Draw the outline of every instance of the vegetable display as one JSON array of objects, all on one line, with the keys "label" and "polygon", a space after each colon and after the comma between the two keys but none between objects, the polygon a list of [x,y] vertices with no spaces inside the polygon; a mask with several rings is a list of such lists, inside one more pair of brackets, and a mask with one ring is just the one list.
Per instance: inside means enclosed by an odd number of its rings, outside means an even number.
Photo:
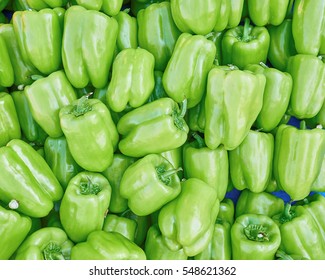
[{"label": "vegetable display", "polygon": [[325,260],[325,0],[97,0],[0,0],[0,260]]}]

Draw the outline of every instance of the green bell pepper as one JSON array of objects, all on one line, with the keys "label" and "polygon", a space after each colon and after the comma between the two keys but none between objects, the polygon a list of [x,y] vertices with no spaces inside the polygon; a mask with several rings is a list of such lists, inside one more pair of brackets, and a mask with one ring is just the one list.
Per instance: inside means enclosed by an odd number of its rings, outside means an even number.
[{"label": "green bell pepper", "polygon": [[296,0],[294,4],[293,14],[292,19],[292,30],[294,42],[296,48],[298,53],[303,54],[310,54],[312,55],[325,54],[325,28],[324,24],[325,16],[325,0]]},{"label": "green bell pepper", "polygon": [[107,179],[102,175],[98,173],[84,171],[79,173],[70,180],[62,199],[59,212],[62,225],[69,238],[76,243],[86,241],[87,237],[92,231],[101,230],[103,226],[105,216],[107,213],[111,195],[111,187]]},{"label": "green bell pepper", "polygon": [[187,260],[187,256],[184,252],[183,248],[179,249],[180,250],[174,251],[170,250],[165,243],[162,236],[158,225],[156,224],[150,227],[147,234],[144,250],[146,254],[147,259],[150,260]]},{"label": "green bell pepper", "polygon": [[170,2],[155,3],[139,11],[137,15],[138,29],[138,36],[139,46],[147,50],[153,54],[155,59],[155,70],[164,71],[171,56],[177,40],[181,33],[181,32],[176,26],[172,16]]},{"label": "green bell pepper", "polygon": [[1,0],[0,5],[0,11],[4,10],[9,3],[9,0]]},{"label": "green bell pepper", "polygon": [[47,137],[44,144],[44,156],[46,161],[56,177],[60,183],[64,190],[66,189],[70,180],[75,176],[83,169],[79,166],[76,162],[72,156],[68,146],[67,139],[63,136],[57,138]]},{"label": "green bell pepper", "polygon": [[[59,113],[61,127],[68,143],[68,146],[71,153],[78,165],[86,170],[96,172],[102,172],[113,162],[113,154],[116,149],[119,137],[114,123],[111,117],[110,112],[104,103],[97,99],[89,99],[87,95],[75,101],[70,105],[66,106],[61,109]],[[87,131],[87,137],[83,134]]]},{"label": "green bell pepper", "polygon": [[115,16],[120,12],[123,5],[123,0],[102,0],[102,2],[101,11],[108,15],[112,17]]},{"label": "green bell pepper", "polygon": [[84,88],[90,83],[96,88],[103,88],[107,83],[115,49],[118,31],[118,25],[116,20],[100,12],[86,9],[81,6],[73,6],[66,10],[64,21],[64,26],[62,42],[62,56],[63,66],[67,76],[73,86],[77,88]]},{"label": "green bell pepper", "polygon": [[42,156],[37,153],[31,146],[22,140],[18,139],[13,139],[5,146],[0,148],[0,168],[2,172],[0,179],[0,195],[1,199],[4,203],[9,204],[9,208],[15,209],[21,213],[33,217],[43,217],[47,215],[54,206],[53,201],[57,201],[61,199],[63,195],[63,190],[57,179]]},{"label": "green bell pepper", "polygon": [[[318,260],[325,260],[325,254],[324,237],[316,221],[307,209],[301,205],[293,206],[289,203],[286,205],[283,213],[273,217],[279,226],[281,234],[281,244],[279,249],[290,256],[292,255],[299,259]],[[321,218],[322,215],[320,217],[318,212],[317,217]]]},{"label": "green bell pepper", "polygon": [[148,99],[148,102],[152,102],[153,101],[164,97],[168,97],[163,86],[162,82],[163,72],[161,71],[154,71],[154,75],[155,85],[153,90],[151,94]]},{"label": "green bell pepper", "polygon": [[223,200],[227,191],[228,181],[229,166],[228,155],[227,151],[222,145],[215,149],[211,149],[205,146],[204,139],[202,139],[198,134],[194,134],[194,141],[183,146],[183,165],[185,178],[197,178],[203,181],[208,184],[216,190],[219,201]]},{"label": "green bell pepper", "polygon": [[117,232],[121,234],[131,241],[134,242],[137,225],[136,221],[133,220],[125,217],[121,217],[113,214],[109,214],[105,217],[103,225],[102,230],[108,232]]},{"label": "green bell pepper", "polygon": [[265,75],[266,81],[264,93],[263,98],[263,105],[261,110],[255,122],[255,126],[263,131],[269,132],[276,128],[280,123],[287,110],[289,103],[291,95],[293,82],[290,74],[279,70],[275,68],[268,68],[265,64],[261,63],[259,65],[255,64],[252,64],[245,67],[246,70],[249,70],[255,73],[260,73]]},{"label": "green bell pepper", "polygon": [[[39,11],[34,11],[30,10],[24,11],[18,11],[13,14],[12,21],[14,30],[22,57],[27,63],[32,65],[42,73],[47,75],[60,69],[62,64],[61,53],[62,32],[60,22],[59,15],[52,9],[46,8]],[[46,36],[40,36],[40,34],[49,34]]]},{"label": "green bell pepper", "polygon": [[26,237],[31,229],[32,223],[31,218],[27,216],[21,215],[13,210],[9,210],[4,208],[0,205],[0,237],[1,235],[0,244],[1,249],[0,254],[0,260],[8,260],[20,245]]},{"label": "green bell pepper", "polygon": [[320,110],[325,99],[325,63],[319,58],[313,55],[309,55],[297,54],[289,58],[287,68],[287,72],[291,74],[293,81],[293,86],[288,111],[288,113],[300,119],[311,118],[315,116]]},{"label": "green bell pepper", "polygon": [[179,170],[177,173],[177,174],[181,181],[183,178],[183,169],[178,167],[181,167],[183,166],[183,148],[181,145],[180,147],[160,153],[160,155],[167,159],[172,165],[176,170],[178,168]]},{"label": "green bell pepper", "polygon": [[315,180],[311,186],[311,191],[321,192],[325,192],[325,154],[322,163],[321,168],[318,175]]},{"label": "green bell pepper", "polygon": [[0,147],[5,146],[10,140],[15,139],[20,139],[21,137],[21,130],[19,121],[13,99],[11,95],[5,92],[0,92]]},{"label": "green bell pepper", "polygon": [[71,259],[74,260],[145,260],[146,256],[144,252],[141,248],[131,241],[119,233],[115,232],[93,231],[88,236],[87,241],[79,243],[74,246],[71,251]]},{"label": "green bell pepper", "polygon": [[131,0],[130,2],[130,6],[132,14],[135,16],[137,16],[138,12],[141,10],[146,8],[151,5],[155,3],[166,2],[170,2],[170,0]]},{"label": "green bell pepper", "polygon": [[234,202],[230,199],[227,198],[220,202],[220,206],[218,215],[214,226],[214,230],[212,238],[208,246],[200,253],[193,258],[196,260],[231,260],[231,244],[230,233],[232,225],[234,221]]},{"label": "green bell pepper", "polygon": [[186,110],[186,100],[184,101],[181,110],[175,101],[166,97],[146,104],[131,111],[122,116],[117,125],[118,132],[123,136],[119,143],[119,148],[122,153],[128,156],[135,157],[141,157],[151,153],[159,153],[177,148],[183,145],[187,139],[187,136],[189,129],[184,119],[184,117]]},{"label": "green bell pepper", "polygon": [[270,37],[268,31],[265,27],[251,26],[249,18],[246,18],[244,25],[240,25],[236,27],[230,29],[226,31],[222,39],[222,64],[231,64],[235,65],[239,68],[242,69],[249,64],[257,64],[261,62],[266,63],[267,57],[270,41]]},{"label": "green bell pepper", "polygon": [[62,229],[54,227],[45,227],[47,228],[42,228],[36,231],[24,240],[24,241],[20,246],[15,254],[15,259],[18,260],[69,260],[71,252],[73,245],[72,241],[68,239],[67,234]]},{"label": "green bell pepper", "polygon": [[172,0],[171,3],[171,11],[173,19],[176,25],[181,32],[186,33],[205,35],[212,31],[216,24],[217,16],[219,9],[220,11],[221,1],[219,0],[208,0],[204,1],[196,0]]},{"label": "green bell pepper", "polygon": [[159,212],[158,221],[159,227],[162,233],[163,239],[169,249],[173,251],[176,251],[182,248],[187,256],[195,256],[204,250],[209,243],[213,234],[214,224],[218,214],[220,204],[218,199],[216,190],[202,180],[195,178],[191,178],[181,182],[181,193],[173,200],[164,206]]},{"label": "green bell pepper", "polygon": [[325,127],[325,99],[323,103],[323,104],[320,110],[313,118],[307,119],[306,120],[306,124],[307,122],[308,126],[315,127],[318,125],[323,125],[321,126]]},{"label": "green bell pepper", "polygon": [[230,177],[235,188],[239,190],[249,189],[251,191],[257,193],[261,192],[265,190],[271,178],[273,161],[274,143],[274,139],[273,134],[250,130],[247,135],[238,147],[230,151],[229,152],[229,163]]},{"label": "green bell pepper", "polygon": [[112,68],[112,77],[107,89],[106,97],[109,108],[116,112],[120,112],[126,109],[127,105],[133,108],[139,107],[146,102],[154,88],[154,68],[155,60],[153,55],[147,50],[140,48],[133,49],[129,48],[119,52],[114,60]]},{"label": "green bell pepper", "polygon": [[199,103],[205,91],[208,73],[212,67],[216,56],[216,46],[212,41],[201,35],[192,35],[188,33],[182,33],[177,40],[173,52],[164,72],[163,77],[163,85],[167,95],[179,103],[183,101],[185,97],[188,101],[188,108],[192,108]]},{"label": "green bell pepper", "polygon": [[188,125],[191,131],[195,132],[204,133],[206,120],[205,115],[205,103],[206,95],[205,93],[202,97],[200,102],[195,106],[189,109],[186,116]]},{"label": "green bell pepper", "polygon": [[9,87],[13,85],[14,81],[14,71],[11,62],[9,53],[5,40],[0,36],[0,58],[1,62],[0,67],[0,86],[7,87]]},{"label": "green bell pepper", "polygon": [[286,17],[288,8],[291,0],[269,0],[265,1],[255,0],[247,0],[248,14],[253,23],[257,26],[265,26],[269,24],[275,26],[280,25]]},{"label": "green bell pepper", "polygon": [[231,235],[232,257],[235,260],[271,260],[275,259],[275,255],[281,243],[281,236],[279,227],[270,217],[260,214],[244,214],[238,217],[237,217],[231,229]]},{"label": "green bell pepper", "polygon": [[236,206],[235,216],[238,217],[244,214],[260,214],[268,216],[272,218],[274,216],[279,214],[283,212],[284,208],[284,200],[270,193],[265,192],[255,193],[245,188],[240,194],[237,201]]},{"label": "green bell pepper", "polygon": [[27,3],[30,8],[37,11],[48,8],[64,7],[67,5],[68,1],[69,0],[26,0]]},{"label": "green bell pepper", "polygon": [[242,16],[244,5],[244,0],[221,0],[220,8],[217,12],[216,19],[216,24],[214,28],[214,31],[224,31],[222,30],[233,28],[239,25]]},{"label": "green bell pepper", "polygon": [[277,130],[275,138],[274,164],[273,168],[274,172],[274,176],[280,188],[284,190],[294,201],[303,199],[310,193],[312,185],[320,171],[325,151],[325,130],[318,128],[309,130],[304,128],[304,123],[302,120],[300,129],[290,125],[281,125]]},{"label": "green bell pepper", "polygon": [[121,11],[114,17],[116,20],[118,24],[118,31],[116,45],[118,53],[119,52],[127,48],[134,48],[134,49],[138,47],[138,31],[137,18],[134,17],[129,14],[129,10],[127,9],[122,11]]},{"label": "green bell pepper", "polygon": [[60,125],[59,113],[60,109],[71,104],[77,97],[76,93],[66,76],[63,70],[59,70],[50,74],[49,76],[40,78],[30,85],[26,86],[24,90],[29,104],[32,115],[35,120],[44,131],[51,137],[59,137],[63,135],[63,132]]},{"label": "green bell pepper", "polygon": [[40,127],[34,119],[24,90],[14,91],[10,93],[13,99],[21,129],[22,133],[22,138],[37,145],[43,145],[47,136],[44,130]]},{"label": "green bell pepper", "polygon": [[125,170],[120,183],[120,192],[121,196],[127,199],[129,208],[137,215],[142,216],[148,215],[158,210],[163,206],[178,196],[181,191],[181,186],[179,177],[177,175],[179,169],[175,169],[169,161],[161,155],[155,154],[150,154],[140,159],[139,159]]},{"label": "green bell pepper", "polygon": [[285,71],[287,66],[287,62],[290,56],[297,54],[297,53],[293,39],[292,30],[292,19],[285,19],[281,24],[277,26],[269,25],[267,27],[270,37],[270,44],[268,54],[268,59],[272,66],[277,69],[281,71]]},{"label": "green bell pepper", "polygon": [[209,72],[207,84],[207,92],[205,102],[205,125],[204,136],[207,147],[211,149],[215,149],[222,143],[227,150],[232,150],[239,146],[248,133],[262,108],[264,91],[266,80],[265,76],[259,73],[255,74],[249,71],[243,71],[231,66],[216,66]]},{"label": "green bell pepper", "polygon": [[114,153],[113,158],[112,164],[107,167],[102,173],[106,177],[110,184],[112,189],[111,198],[109,206],[109,211],[113,213],[121,213],[128,209],[128,200],[122,197],[120,191],[120,183],[123,175],[125,171],[131,164],[135,162],[135,158],[129,157],[118,153]]}]

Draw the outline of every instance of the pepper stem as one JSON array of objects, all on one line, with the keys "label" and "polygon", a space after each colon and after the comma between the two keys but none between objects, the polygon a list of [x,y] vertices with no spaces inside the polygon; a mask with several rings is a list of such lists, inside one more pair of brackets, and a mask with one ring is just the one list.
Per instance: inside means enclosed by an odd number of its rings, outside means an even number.
[{"label": "pepper stem", "polygon": [[282,224],[292,220],[294,217],[295,216],[294,213],[291,212],[291,203],[286,203],[282,216],[280,218],[280,223],[282,223]]},{"label": "pepper stem", "polygon": [[203,139],[200,135],[195,132],[192,134],[192,135],[198,144],[198,147],[201,148],[205,147],[205,143]]},{"label": "pepper stem", "polygon": [[80,182],[80,193],[83,195],[92,195],[90,194],[97,195],[101,190],[101,188],[96,184],[92,183],[91,179],[87,176],[87,182]]},{"label": "pepper stem", "polygon": [[247,18],[245,18],[245,21],[243,31],[242,41],[245,42],[249,41],[250,39],[249,32],[250,34],[250,20],[247,16]]},{"label": "pepper stem", "polygon": [[306,121],[304,120],[303,119],[300,123],[300,128],[301,130],[305,130],[306,128]]},{"label": "pepper stem", "polygon": [[65,260],[63,256],[61,251],[61,247],[56,243],[54,242],[49,242],[46,247],[45,247],[43,251],[44,259],[47,260]]},{"label": "pepper stem", "polygon": [[269,241],[269,239],[266,227],[262,226],[264,225],[256,224],[250,224],[244,228],[244,233],[248,239],[253,241],[262,242]]},{"label": "pepper stem", "polygon": [[293,259],[290,255],[286,254],[283,250],[278,250],[276,253],[276,257],[281,260],[293,260]]},{"label": "pepper stem", "polygon": [[41,75],[33,74],[35,75],[31,75],[30,78],[35,81],[41,79],[45,77]]},{"label": "pepper stem", "polygon": [[185,98],[182,102],[180,106],[181,107],[180,110],[181,108],[180,112],[179,117],[184,118],[187,110],[187,99]]},{"label": "pepper stem", "polygon": [[88,98],[94,93],[92,92],[89,93],[85,95],[80,98],[75,106],[74,105],[71,113],[76,117],[78,117],[85,114],[86,113],[92,110],[92,108],[89,104],[88,102]]},{"label": "pepper stem", "polygon": [[180,167],[176,169],[172,169],[165,171],[161,171],[163,170],[159,167],[157,167],[156,170],[158,174],[159,179],[164,183],[164,184],[169,185],[170,181],[171,181],[170,177],[178,172],[184,170]]},{"label": "pepper stem", "polygon": [[261,61],[262,62],[258,62],[260,63],[258,64],[264,68],[269,68],[265,63]]}]

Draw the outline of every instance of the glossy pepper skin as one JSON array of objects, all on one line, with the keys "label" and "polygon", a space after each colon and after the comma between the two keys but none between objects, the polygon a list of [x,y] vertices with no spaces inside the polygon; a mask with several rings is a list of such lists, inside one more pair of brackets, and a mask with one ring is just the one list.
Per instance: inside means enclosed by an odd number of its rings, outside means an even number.
[{"label": "glossy pepper skin", "polygon": [[149,6],[155,3],[168,2],[170,2],[170,0],[132,0],[131,2],[130,0],[130,5],[131,11],[134,16],[137,16],[138,12],[143,9],[144,9]]},{"label": "glossy pepper skin", "polygon": [[49,76],[40,78],[30,85],[26,86],[24,90],[27,98],[32,115],[35,120],[46,133],[52,137],[59,137],[63,135],[63,132],[60,125],[59,113],[60,109],[71,104],[77,97],[76,93],[66,76],[63,70],[59,70],[50,74]]},{"label": "glossy pepper skin", "polygon": [[66,141],[65,135],[57,138],[47,137],[44,144],[44,157],[51,169],[63,188],[66,189],[70,180],[79,173],[82,169],[76,162],[72,156],[68,146],[67,139]]},{"label": "glossy pepper skin", "polygon": [[246,18],[244,25],[240,25],[236,27],[230,29],[226,31],[222,39],[222,64],[232,64],[242,69],[249,64],[252,64],[261,62],[266,63],[267,57],[270,41],[270,37],[268,31],[265,27],[251,26],[248,18]]},{"label": "glossy pepper skin", "polygon": [[187,260],[187,256],[182,248],[176,251],[173,251],[168,248],[164,241],[158,226],[159,225],[155,224],[150,227],[147,234],[144,251],[145,251],[148,260]]},{"label": "glossy pepper skin", "polygon": [[22,133],[22,137],[27,140],[38,145],[42,145],[46,139],[47,135],[44,130],[40,127],[34,119],[24,90],[19,91],[14,91],[10,93],[13,99],[17,114],[21,129]]},{"label": "glossy pepper skin", "polygon": [[258,193],[265,190],[271,178],[273,161],[274,145],[274,139],[273,134],[250,130],[247,135],[239,146],[233,150],[229,151],[229,163],[230,177],[235,188],[239,190],[249,189],[253,192]]},{"label": "glossy pepper skin", "polygon": [[141,157],[151,153],[159,153],[180,147],[185,143],[189,129],[184,119],[186,109],[186,105],[183,104],[181,110],[177,103],[170,98],[166,97],[144,105],[127,113],[121,118],[117,124],[118,132],[123,136],[119,143],[119,148],[122,153],[128,156],[135,157]]},{"label": "glossy pepper skin", "polygon": [[0,86],[7,87],[9,87],[13,85],[14,81],[14,71],[11,62],[9,52],[5,41],[0,35],[0,58],[1,62],[0,67]]},{"label": "glossy pepper skin", "polygon": [[0,255],[0,260],[8,260],[24,240],[28,234],[31,228],[32,224],[31,218],[27,216],[21,215],[13,210],[9,210],[4,208],[0,205],[0,234],[1,238],[0,243],[1,250]]},{"label": "glossy pepper skin", "polygon": [[209,0],[205,1],[195,0],[186,0],[188,1],[180,0],[171,0],[171,10],[174,21],[177,26],[181,32],[196,34],[205,35],[212,31],[216,24],[217,14],[221,4],[221,0]]},{"label": "glossy pepper skin", "polygon": [[279,125],[281,121],[287,110],[289,103],[291,95],[293,82],[290,74],[286,72],[281,71],[275,68],[268,68],[265,64],[262,63],[258,64],[254,64],[248,65],[245,69],[249,70],[255,73],[260,73],[264,75],[266,79],[266,82],[263,97],[263,105],[261,110],[255,122],[255,126],[263,131],[267,132],[271,131]]},{"label": "glossy pepper skin", "polygon": [[267,27],[270,37],[270,44],[268,54],[268,59],[273,67],[281,71],[285,71],[287,66],[287,62],[289,58],[297,53],[293,39],[292,30],[292,19],[285,19],[281,24],[277,26],[269,25]]},{"label": "glossy pepper skin", "polygon": [[277,130],[275,140],[274,165],[274,176],[280,188],[290,195],[292,200],[300,200],[305,198],[309,194],[312,185],[319,173],[322,163],[325,151],[325,131],[319,128],[315,128],[310,130],[304,129],[303,121],[301,124],[301,129],[299,129],[290,125],[281,125]]},{"label": "glossy pepper skin", "polygon": [[283,213],[273,217],[279,226],[281,234],[281,245],[279,249],[289,255],[295,256],[299,259],[318,260],[324,260],[325,258],[324,238],[318,224],[308,210],[303,205],[291,206],[290,204],[286,204],[285,209]]},{"label": "glossy pepper skin", "polygon": [[325,18],[325,0],[318,0],[314,1],[308,0],[299,0],[294,2],[294,8],[292,18],[292,29],[294,42],[298,53],[303,54],[307,54],[316,55],[325,53],[325,38],[324,34],[325,30],[324,22]]},{"label": "glossy pepper skin", "polygon": [[311,118],[315,116],[320,110],[325,99],[325,65],[320,58],[313,55],[308,55],[298,54],[289,58],[287,68],[287,72],[291,74],[293,81],[293,85],[291,97],[288,110],[288,113],[300,119]]},{"label": "glossy pepper skin", "polygon": [[[194,256],[202,252],[211,240],[215,221],[217,217],[219,209],[219,202],[216,190],[208,184],[197,178],[191,178],[181,182],[181,193],[172,201],[166,205],[160,210],[158,218],[158,224],[163,236],[164,241],[169,249],[173,251],[176,251],[182,248],[187,256]],[[191,205],[190,209],[186,205]]]},{"label": "glossy pepper skin", "polygon": [[51,9],[58,7],[65,7],[68,1],[66,0],[26,0],[27,3],[30,8],[38,11],[47,8],[53,8]]},{"label": "glossy pepper skin", "polygon": [[251,0],[247,0],[248,10],[249,17],[256,26],[265,26],[269,24],[275,26],[280,25],[286,17],[289,4],[291,0],[269,0],[265,1]]},{"label": "glossy pepper skin", "polygon": [[102,173],[108,180],[110,184],[112,189],[111,198],[109,206],[109,211],[113,213],[122,213],[128,209],[128,200],[121,196],[120,189],[120,185],[122,177],[125,171],[131,164],[135,162],[136,158],[129,157],[119,153],[114,153],[113,158],[112,164],[107,167]]},{"label": "glossy pepper skin", "polygon": [[224,199],[227,190],[228,182],[229,164],[228,155],[227,151],[222,145],[215,149],[211,149],[205,146],[204,139],[197,134],[194,135],[195,140],[189,143],[184,145],[183,150],[183,165],[185,178],[190,178],[194,177],[200,179],[208,184],[212,187],[217,191],[218,198],[220,201]]},{"label": "glossy pepper skin", "polygon": [[249,71],[243,71],[230,66],[216,66],[209,72],[207,84],[207,92],[205,102],[205,116],[206,120],[205,125],[204,136],[207,147],[211,149],[215,149],[222,143],[227,150],[232,150],[239,146],[246,136],[256,119],[263,105],[263,97],[266,80],[265,76],[261,74],[255,74]]},{"label": "glossy pepper skin", "polygon": [[230,233],[231,227],[234,221],[234,202],[230,199],[227,198],[220,202],[220,206],[218,215],[214,226],[214,230],[212,238],[208,246],[200,253],[193,258],[196,260],[231,260],[231,242]]},{"label": "glossy pepper skin", "polygon": [[[18,11],[14,13],[12,19],[14,31],[17,39],[18,45],[22,55],[23,59],[32,65],[42,73],[47,75],[60,69],[62,64],[61,53],[62,32],[60,22],[59,15],[52,9],[46,8],[39,11],[34,11],[30,10],[24,11]],[[40,34],[48,34],[48,36],[40,36]]]},{"label": "glossy pepper skin", "polygon": [[1,201],[7,204],[13,201],[18,202],[15,208],[19,212],[32,217],[43,217],[47,215],[53,207],[53,201],[57,201],[61,199],[63,195],[63,191],[61,186],[48,165],[42,156],[28,144],[22,140],[18,139],[13,139],[5,146],[0,148],[0,169],[2,170],[2,174],[0,178],[0,193]]},{"label": "glossy pepper skin", "polygon": [[242,15],[244,6],[244,0],[221,0],[220,7],[221,8],[217,11],[216,20],[216,24],[214,28],[214,31],[221,31],[238,26],[241,20]]},{"label": "glossy pepper skin", "polygon": [[255,193],[245,188],[240,194],[237,201],[236,206],[235,216],[238,217],[244,214],[260,214],[268,216],[272,218],[274,216],[279,214],[283,212],[284,208],[284,200],[270,193],[265,192]]},{"label": "glossy pepper skin", "polygon": [[325,154],[322,163],[321,168],[318,175],[313,183],[311,187],[311,191],[322,192],[324,192],[325,190]]},{"label": "glossy pepper skin", "polygon": [[181,32],[177,27],[172,16],[170,2],[165,1],[160,3],[155,3],[139,11],[137,15],[138,29],[138,36],[139,46],[147,50],[153,54],[155,59],[155,70],[164,71],[171,56],[177,40],[181,33]]},{"label": "glossy pepper skin", "polygon": [[[73,6],[66,10],[64,21],[64,26],[62,42],[62,56],[63,66],[67,76],[73,86],[77,88],[83,88],[89,84],[93,85],[96,88],[101,88],[107,85],[109,73],[113,59],[118,30],[118,25],[115,19],[108,16],[100,12],[92,10],[87,10],[81,6]],[[103,47],[100,48],[96,47],[99,45]]]},{"label": "glossy pepper skin", "polygon": [[71,240],[69,240],[67,235],[64,230],[56,227],[45,227],[47,228],[42,228],[36,231],[27,238],[23,242],[15,254],[15,259],[18,260],[69,260],[71,251],[73,244]]},{"label": "glossy pepper skin", "polygon": [[174,50],[164,72],[163,79],[163,85],[166,92],[169,97],[180,103],[186,98],[188,101],[188,108],[192,108],[199,103],[205,91],[207,75],[213,65],[216,54],[216,46],[212,41],[201,35],[192,35],[188,33],[182,33],[178,38],[175,45]]},{"label": "glossy pepper skin", "polygon": [[126,169],[122,177],[120,185],[120,192],[121,196],[127,199],[129,208],[137,215],[142,216],[148,215],[158,210],[163,206],[178,196],[181,191],[181,186],[179,177],[177,175],[178,169],[175,169],[170,162],[161,155],[154,154],[150,154],[138,160]]},{"label": "glossy pepper skin", "polygon": [[[67,140],[70,151],[77,164],[86,170],[96,172],[103,172],[112,162],[113,158],[113,154],[117,146],[119,136],[117,132],[116,127],[112,119],[108,109],[104,103],[97,99],[90,99],[86,96],[85,96],[62,108],[59,113],[61,128]],[[87,131],[87,138],[84,137],[84,132]]]},{"label": "glossy pepper skin", "polygon": [[105,217],[103,225],[102,230],[108,232],[117,232],[121,234],[131,241],[134,242],[137,225],[136,221],[133,220],[125,217],[118,216],[114,214],[109,214]]},{"label": "glossy pepper skin", "polygon": [[275,255],[281,243],[281,239],[280,230],[277,224],[270,217],[259,214],[244,214],[238,217],[237,217],[231,229],[232,258],[235,260],[271,260],[275,259]]},{"label": "glossy pepper skin", "polygon": [[10,140],[15,139],[20,139],[21,137],[21,130],[19,121],[17,113],[12,96],[9,94],[5,92],[0,92],[0,147],[5,146]]},{"label": "glossy pepper skin", "polygon": [[92,172],[85,171],[79,173],[70,180],[61,202],[60,209],[60,219],[63,227],[70,239],[76,243],[86,241],[87,237],[92,231],[101,230],[103,226],[105,216],[107,213],[111,195],[111,187],[107,179],[103,175]]},{"label": "glossy pepper skin", "polygon": [[144,252],[141,248],[131,241],[119,233],[115,232],[94,231],[88,235],[87,241],[79,243],[74,246],[71,251],[71,259],[74,260],[146,260],[146,256]]},{"label": "glossy pepper skin", "polygon": [[112,68],[112,77],[107,90],[106,97],[109,108],[116,112],[122,112],[128,105],[133,108],[139,107],[146,102],[154,88],[154,68],[155,60],[153,55],[147,50],[140,48],[133,49],[129,48],[119,52],[114,60]]}]

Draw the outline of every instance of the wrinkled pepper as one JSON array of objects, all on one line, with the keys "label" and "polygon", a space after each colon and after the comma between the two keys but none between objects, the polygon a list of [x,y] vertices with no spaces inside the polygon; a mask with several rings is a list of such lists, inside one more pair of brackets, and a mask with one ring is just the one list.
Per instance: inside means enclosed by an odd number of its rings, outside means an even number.
[{"label": "wrinkled pepper", "polygon": [[17,113],[13,99],[11,95],[5,92],[0,92],[0,147],[5,146],[10,140],[15,139],[20,139],[21,137],[21,129]]},{"label": "wrinkled pepper", "polygon": [[175,169],[169,161],[161,155],[155,154],[150,154],[140,159],[139,159],[125,170],[120,183],[120,192],[121,196],[127,199],[129,208],[137,215],[142,216],[148,215],[158,210],[163,206],[178,196],[181,191],[181,186],[179,177],[177,175],[179,168]]},{"label": "wrinkled pepper", "polygon": [[231,229],[231,234],[232,256],[233,260],[274,260],[276,253],[280,246],[281,242],[281,236],[279,227],[270,217],[260,214],[244,214],[238,217],[237,217]]},{"label": "wrinkled pepper", "polygon": [[107,213],[111,195],[111,187],[107,179],[102,174],[84,171],[79,173],[70,180],[62,199],[59,212],[60,214],[60,220],[64,229],[71,240],[77,243],[80,242],[86,241],[88,234],[92,232],[92,231],[101,230],[103,226],[105,216]]},{"label": "wrinkled pepper", "polygon": [[1,235],[0,244],[1,249],[0,254],[0,260],[8,260],[25,239],[29,232],[31,228],[32,224],[31,218],[27,216],[21,215],[13,210],[9,210],[4,208],[0,205],[0,237]]},{"label": "wrinkled pepper", "polygon": [[18,260],[69,260],[70,258],[71,250],[73,246],[73,241],[69,240],[67,235],[64,230],[56,227],[46,227],[38,230],[25,239],[15,254],[15,259]]},{"label": "wrinkled pepper", "polygon": [[[116,149],[119,137],[114,123],[111,117],[110,112],[104,103],[97,99],[89,99],[87,95],[86,95],[70,104],[62,108],[59,113],[61,128],[67,140],[69,149],[74,159],[78,164],[78,165],[86,170],[96,172],[102,172],[113,162],[113,154]],[[85,130],[87,133],[87,137],[84,137]]]},{"label": "wrinkled pepper", "polygon": [[138,38],[139,46],[147,50],[153,54],[155,59],[155,70],[164,71],[169,60],[172,54],[177,40],[181,33],[181,32],[176,26],[172,16],[170,2],[155,3],[139,11],[137,15],[138,29]]},{"label": "wrinkled pepper", "polygon": [[250,130],[247,135],[238,147],[233,150],[229,151],[229,163],[230,177],[235,188],[239,190],[249,189],[251,191],[257,193],[264,191],[267,187],[272,175],[272,171],[274,147],[274,138],[272,134],[258,131]]},{"label": "wrinkled pepper", "polygon": [[95,88],[101,88],[107,85],[109,73],[113,59],[116,43],[118,31],[118,25],[116,20],[100,12],[92,10],[88,10],[81,6],[72,6],[65,12],[64,22],[64,26],[62,42],[62,60],[64,69],[69,80],[74,87],[79,88],[83,88],[91,83]]},{"label": "wrinkled pepper", "polygon": [[184,119],[184,117],[186,110],[186,99],[182,104],[181,108],[179,108],[178,104],[170,98],[165,97],[146,104],[127,113],[121,118],[117,124],[117,128],[122,137],[118,145],[122,154],[133,157],[141,157],[151,153],[159,153],[180,147],[186,142],[189,129]]},{"label": "wrinkled pepper", "polygon": [[205,123],[204,138],[207,146],[211,149],[215,149],[222,143],[227,150],[232,150],[239,146],[246,136],[256,119],[263,105],[263,97],[266,80],[265,76],[259,73],[255,74],[249,71],[244,71],[232,66],[216,66],[209,72],[207,84],[207,92],[205,102]]},{"label": "wrinkled pepper", "polygon": [[115,232],[93,231],[87,236],[87,241],[78,243],[72,248],[71,253],[71,259],[74,260],[145,260],[146,256],[143,250],[137,245],[119,233]]},{"label": "wrinkled pepper", "polygon": [[294,201],[304,199],[310,193],[312,185],[320,171],[325,151],[325,130],[318,128],[310,129],[305,129],[305,124],[302,120],[300,129],[290,125],[281,125],[277,130],[275,138],[274,165],[274,176],[280,188],[284,190]]},{"label": "wrinkled pepper", "polygon": [[[195,178],[191,178],[181,182],[181,193],[173,200],[164,206],[160,211],[158,217],[158,224],[162,234],[164,241],[169,249],[173,251],[176,251],[182,248],[187,256],[194,256],[203,251],[211,240],[213,234],[214,224],[219,211],[219,202],[216,190],[202,180]],[[191,204],[190,208],[186,207]]]},{"label": "wrinkled pepper", "polygon": [[114,60],[112,68],[112,77],[107,89],[106,97],[109,108],[116,112],[121,112],[129,105],[133,108],[139,107],[146,102],[154,88],[154,68],[155,60],[153,55],[147,50],[140,48],[133,49],[129,48],[119,52]]},{"label": "wrinkled pepper", "polygon": [[28,144],[22,140],[18,139],[13,139],[5,146],[0,148],[0,167],[1,171],[0,184],[0,193],[1,201],[8,205],[9,203],[9,208],[17,210],[19,212],[32,217],[45,217],[54,206],[53,202],[61,199],[63,195],[63,190],[57,179],[43,157]]},{"label": "wrinkled pepper", "polygon": [[188,33],[182,33],[177,40],[173,52],[164,72],[163,77],[163,85],[167,95],[179,103],[183,101],[186,97],[188,101],[188,108],[192,108],[199,103],[205,91],[208,73],[212,67],[216,56],[216,46],[212,41],[201,35],[192,35]]},{"label": "wrinkled pepper", "polygon": [[194,135],[195,140],[189,143],[184,145],[183,150],[183,162],[184,174],[185,178],[190,178],[194,177],[200,179],[208,184],[212,187],[217,191],[218,198],[220,201],[224,199],[227,190],[228,182],[229,164],[227,151],[222,145],[215,149],[211,149],[207,147],[204,142],[204,139],[197,134]]}]

